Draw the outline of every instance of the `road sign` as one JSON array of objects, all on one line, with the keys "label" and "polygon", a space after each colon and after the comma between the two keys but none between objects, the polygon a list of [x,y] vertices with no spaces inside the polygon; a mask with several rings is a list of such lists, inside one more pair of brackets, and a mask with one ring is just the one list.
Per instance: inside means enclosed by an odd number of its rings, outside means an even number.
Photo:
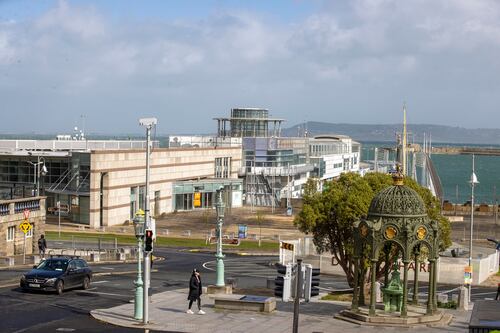
[{"label": "road sign", "polygon": [[24,222],[19,225],[20,229],[26,234],[32,229],[32,225],[26,220],[24,220]]},{"label": "road sign", "polygon": [[23,212],[24,218],[26,220],[28,219],[30,214],[30,210],[29,209],[25,209]]},{"label": "road sign", "polygon": [[281,242],[281,248],[284,249],[292,251],[294,250],[294,244],[283,242]]},{"label": "road sign", "polygon": [[464,270],[464,284],[468,285],[472,284],[472,266],[466,266]]}]

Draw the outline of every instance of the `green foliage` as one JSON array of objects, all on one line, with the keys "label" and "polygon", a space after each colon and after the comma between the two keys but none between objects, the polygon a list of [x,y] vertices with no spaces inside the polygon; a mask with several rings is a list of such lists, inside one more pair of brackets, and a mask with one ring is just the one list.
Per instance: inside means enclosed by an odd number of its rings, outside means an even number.
[{"label": "green foliage", "polygon": [[437,304],[438,308],[453,309],[457,309],[458,305],[455,301],[450,301],[445,303],[437,302]]},{"label": "green foliage", "polygon": [[[393,181],[390,175],[379,173],[369,173],[363,177],[354,173],[344,173],[336,180],[326,182],[321,193],[313,191],[317,185],[317,180],[308,180],[303,200],[304,204],[302,210],[295,218],[294,222],[301,232],[312,235],[318,252],[331,252],[346,274],[349,283],[352,283],[353,275],[353,266],[351,260],[353,249],[353,223],[362,217],[367,215],[370,203],[374,196],[385,187],[392,185]],[[451,245],[450,233],[451,229],[449,221],[440,214],[440,206],[439,202],[428,189],[422,187],[410,178],[405,178],[405,185],[415,190],[422,198],[426,206],[429,218],[437,221],[440,226],[441,250]],[[365,268],[370,266],[369,262],[365,262]]]}]

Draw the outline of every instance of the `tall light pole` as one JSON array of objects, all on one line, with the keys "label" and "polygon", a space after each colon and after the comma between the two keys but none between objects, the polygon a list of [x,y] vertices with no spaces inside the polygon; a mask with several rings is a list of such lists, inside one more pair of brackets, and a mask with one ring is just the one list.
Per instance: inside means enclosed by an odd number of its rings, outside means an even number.
[{"label": "tall light pole", "polygon": [[138,320],[143,320],[143,282],[141,273],[142,251],[142,241],[144,234],[144,226],[145,222],[144,217],[144,211],[140,208],[136,213],[133,220],[135,233],[137,240],[138,245],[137,278],[134,282],[136,287],[135,291],[134,306],[134,318]]},{"label": "tall light pole", "polygon": [[[36,193],[35,197],[40,195],[40,174],[44,175],[47,173],[47,169],[45,165],[45,159],[41,156],[37,156],[37,162],[35,163],[36,162],[26,161],[30,164],[33,165],[34,169],[34,186],[36,186]],[[32,155],[30,151],[29,155]],[[42,165],[42,167],[39,166]]]},{"label": "tall light pole", "polygon": [[224,256],[222,252],[222,228],[224,217],[224,211],[225,207],[224,203],[222,199],[222,189],[217,190],[216,212],[217,210],[217,251],[215,256],[217,260],[216,271],[216,287],[225,287],[224,270],[224,265],[223,260]]},{"label": "tall light pole", "polygon": [[471,270],[471,280],[469,286],[469,303],[471,300],[472,278],[472,274],[474,273],[472,270],[472,259],[473,237],[473,233],[474,211],[474,190],[475,184],[479,183],[477,179],[477,177],[475,173],[474,155],[472,155],[472,172],[471,177],[469,182],[471,185],[471,206],[470,229],[469,252],[469,266]]},{"label": "tall light pole", "polygon": [[[143,118],[139,120],[140,125],[146,127],[146,175],[145,198],[144,208],[145,216],[145,229],[151,229],[150,210],[149,182],[150,180],[150,164],[151,142],[151,130],[157,123],[157,118]],[[150,252],[144,252],[144,282],[143,305],[143,323],[148,325],[149,317],[149,299],[150,277],[151,270],[150,263]]]}]

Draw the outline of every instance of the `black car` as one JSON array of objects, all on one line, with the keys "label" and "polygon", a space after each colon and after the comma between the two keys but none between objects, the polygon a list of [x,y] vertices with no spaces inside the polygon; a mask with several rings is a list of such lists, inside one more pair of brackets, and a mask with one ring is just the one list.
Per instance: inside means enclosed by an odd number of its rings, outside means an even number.
[{"label": "black car", "polygon": [[75,288],[79,287],[85,289],[89,289],[92,273],[85,260],[79,258],[59,256],[61,257],[52,257],[44,260],[37,266],[35,265],[33,269],[21,277],[20,286],[23,290],[34,290],[55,291],[61,295],[65,289]]}]

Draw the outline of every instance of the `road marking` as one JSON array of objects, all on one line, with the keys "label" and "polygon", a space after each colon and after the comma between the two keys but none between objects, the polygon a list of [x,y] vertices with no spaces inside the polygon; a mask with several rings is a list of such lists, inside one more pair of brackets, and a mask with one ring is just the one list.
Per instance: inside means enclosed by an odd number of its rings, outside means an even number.
[{"label": "road marking", "polygon": [[85,293],[92,294],[103,295],[112,296],[125,297],[129,298],[131,297],[130,295],[126,295],[110,293],[100,292],[91,291],[85,290],[87,291],[78,291],[78,293]]},{"label": "road marking", "polygon": [[496,295],[496,292],[485,292],[483,293],[472,293],[472,296],[476,296],[489,295]]},{"label": "road marking", "polygon": [[103,281],[93,281],[92,284],[98,284],[110,282],[106,280],[101,280]]},{"label": "road marking", "polygon": [[[265,271],[266,267],[259,265],[255,263],[246,263],[239,261],[242,259],[233,259],[235,260],[226,259],[225,261],[226,263],[231,262],[235,262],[240,265],[240,267],[231,267],[225,266],[225,272],[232,275],[246,276],[250,277],[261,278],[269,278],[275,276],[275,270],[271,268],[267,268],[267,272]],[[216,268],[211,268],[207,266],[211,265],[216,263],[212,260],[202,264],[202,267],[210,271],[216,271]],[[260,275],[247,273],[249,269],[261,273],[265,274],[267,273],[270,275]],[[249,268],[241,267],[241,265],[247,265]],[[262,271],[260,272],[257,271],[259,270],[255,268],[257,267]]]},{"label": "road marking", "polygon": [[99,267],[106,270],[113,270],[116,268],[108,267]]}]

